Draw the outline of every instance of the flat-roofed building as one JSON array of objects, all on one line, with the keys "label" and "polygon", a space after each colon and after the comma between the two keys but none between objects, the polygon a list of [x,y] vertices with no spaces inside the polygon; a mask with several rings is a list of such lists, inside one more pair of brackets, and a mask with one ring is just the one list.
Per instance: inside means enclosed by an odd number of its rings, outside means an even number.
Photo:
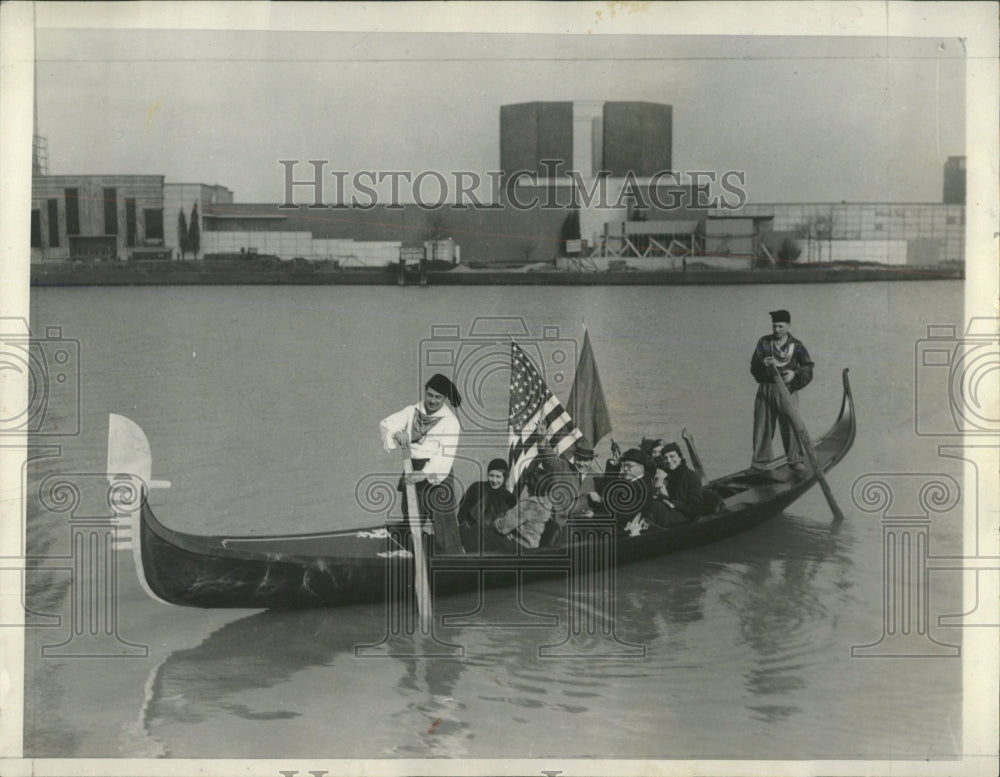
[{"label": "flat-roofed building", "polygon": [[145,248],[162,250],[164,246],[164,224],[163,175],[37,175],[32,179],[31,246],[31,260],[35,262],[72,259],[106,261],[125,259],[133,250]]}]

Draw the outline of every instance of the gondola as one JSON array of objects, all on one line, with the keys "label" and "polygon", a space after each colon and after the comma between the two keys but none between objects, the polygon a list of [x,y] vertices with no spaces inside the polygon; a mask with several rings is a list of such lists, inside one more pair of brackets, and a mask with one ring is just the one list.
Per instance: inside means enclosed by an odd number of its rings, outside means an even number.
[{"label": "gondola", "polygon": [[[148,443],[141,429],[123,416],[110,416],[108,476],[123,520],[132,533],[133,554],[141,584],[152,597],[169,604],[211,608],[301,608],[379,602],[406,590],[413,580],[412,554],[406,547],[410,537],[405,524],[317,533],[262,536],[204,536],[180,532],[164,526],[153,513],[149,498],[151,460]],[[434,596],[482,586],[484,579],[513,580],[510,575],[483,575],[491,570],[549,575],[572,573],[582,551],[599,549],[588,557],[620,565],[708,543],[749,530],[785,510],[816,483],[815,474],[795,476],[782,456],[765,470],[743,470],[707,483],[724,500],[721,510],[690,523],[665,529],[653,528],[633,537],[595,521],[573,521],[560,544],[510,555],[428,556]],[[847,369],[843,370],[843,395],[839,416],[830,430],[815,441],[816,458],[824,473],[841,461],[850,449],[856,436],[856,420]]]}]

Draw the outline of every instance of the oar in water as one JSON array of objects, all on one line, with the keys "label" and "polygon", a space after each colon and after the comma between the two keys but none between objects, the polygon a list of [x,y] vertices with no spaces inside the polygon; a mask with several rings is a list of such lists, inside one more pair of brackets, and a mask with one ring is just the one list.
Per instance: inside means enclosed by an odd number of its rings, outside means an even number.
[{"label": "oar in water", "polygon": [[844,520],[844,516],[835,499],[817,459],[811,438],[799,413],[792,401],[791,395],[776,365],[772,363],[770,367],[776,386],[777,384],[783,410],[791,422],[824,494],[836,521],[839,522]]},{"label": "oar in water", "polygon": [[404,479],[409,525],[413,541],[414,565],[414,580],[420,623],[420,629],[423,634],[431,633],[432,608],[427,568],[424,557],[422,530],[419,504],[416,495],[416,486],[408,480],[413,472],[409,446],[401,448],[404,458]]}]

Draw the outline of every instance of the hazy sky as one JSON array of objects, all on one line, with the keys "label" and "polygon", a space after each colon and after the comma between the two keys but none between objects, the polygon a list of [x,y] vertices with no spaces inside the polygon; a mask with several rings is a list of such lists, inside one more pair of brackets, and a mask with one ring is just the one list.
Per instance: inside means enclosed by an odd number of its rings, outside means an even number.
[{"label": "hazy sky", "polygon": [[476,170],[483,175],[499,166],[499,109],[502,104],[538,100],[643,100],[671,104],[674,112],[673,164],[676,170],[745,170],[750,201],[855,201],[936,202],[941,200],[943,164],[948,156],[965,154],[965,63],[963,43],[954,38],[617,36],[431,33],[359,33],[45,29],[36,33],[38,131],[48,138],[50,174],[97,173],[163,174],[171,182],[219,183],[232,189],[238,202],[279,202],[284,194],[280,159],[326,159],[331,170]]}]

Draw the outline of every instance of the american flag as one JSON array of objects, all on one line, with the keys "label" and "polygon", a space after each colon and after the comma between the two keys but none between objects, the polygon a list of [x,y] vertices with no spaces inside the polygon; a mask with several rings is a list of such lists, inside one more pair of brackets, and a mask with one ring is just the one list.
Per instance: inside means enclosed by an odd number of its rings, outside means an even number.
[{"label": "american flag", "polygon": [[509,471],[508,486],[514,495],[518,493],[521,476],[538,455],[538,443],[541,437],[537,429],[540,419],[545,421],[544,438],[557,454],[562,454],[582,435],[559,400],[553,395],[535,366],[521,348],[512,340],[511,347],[511,371],[509,421]]}]

